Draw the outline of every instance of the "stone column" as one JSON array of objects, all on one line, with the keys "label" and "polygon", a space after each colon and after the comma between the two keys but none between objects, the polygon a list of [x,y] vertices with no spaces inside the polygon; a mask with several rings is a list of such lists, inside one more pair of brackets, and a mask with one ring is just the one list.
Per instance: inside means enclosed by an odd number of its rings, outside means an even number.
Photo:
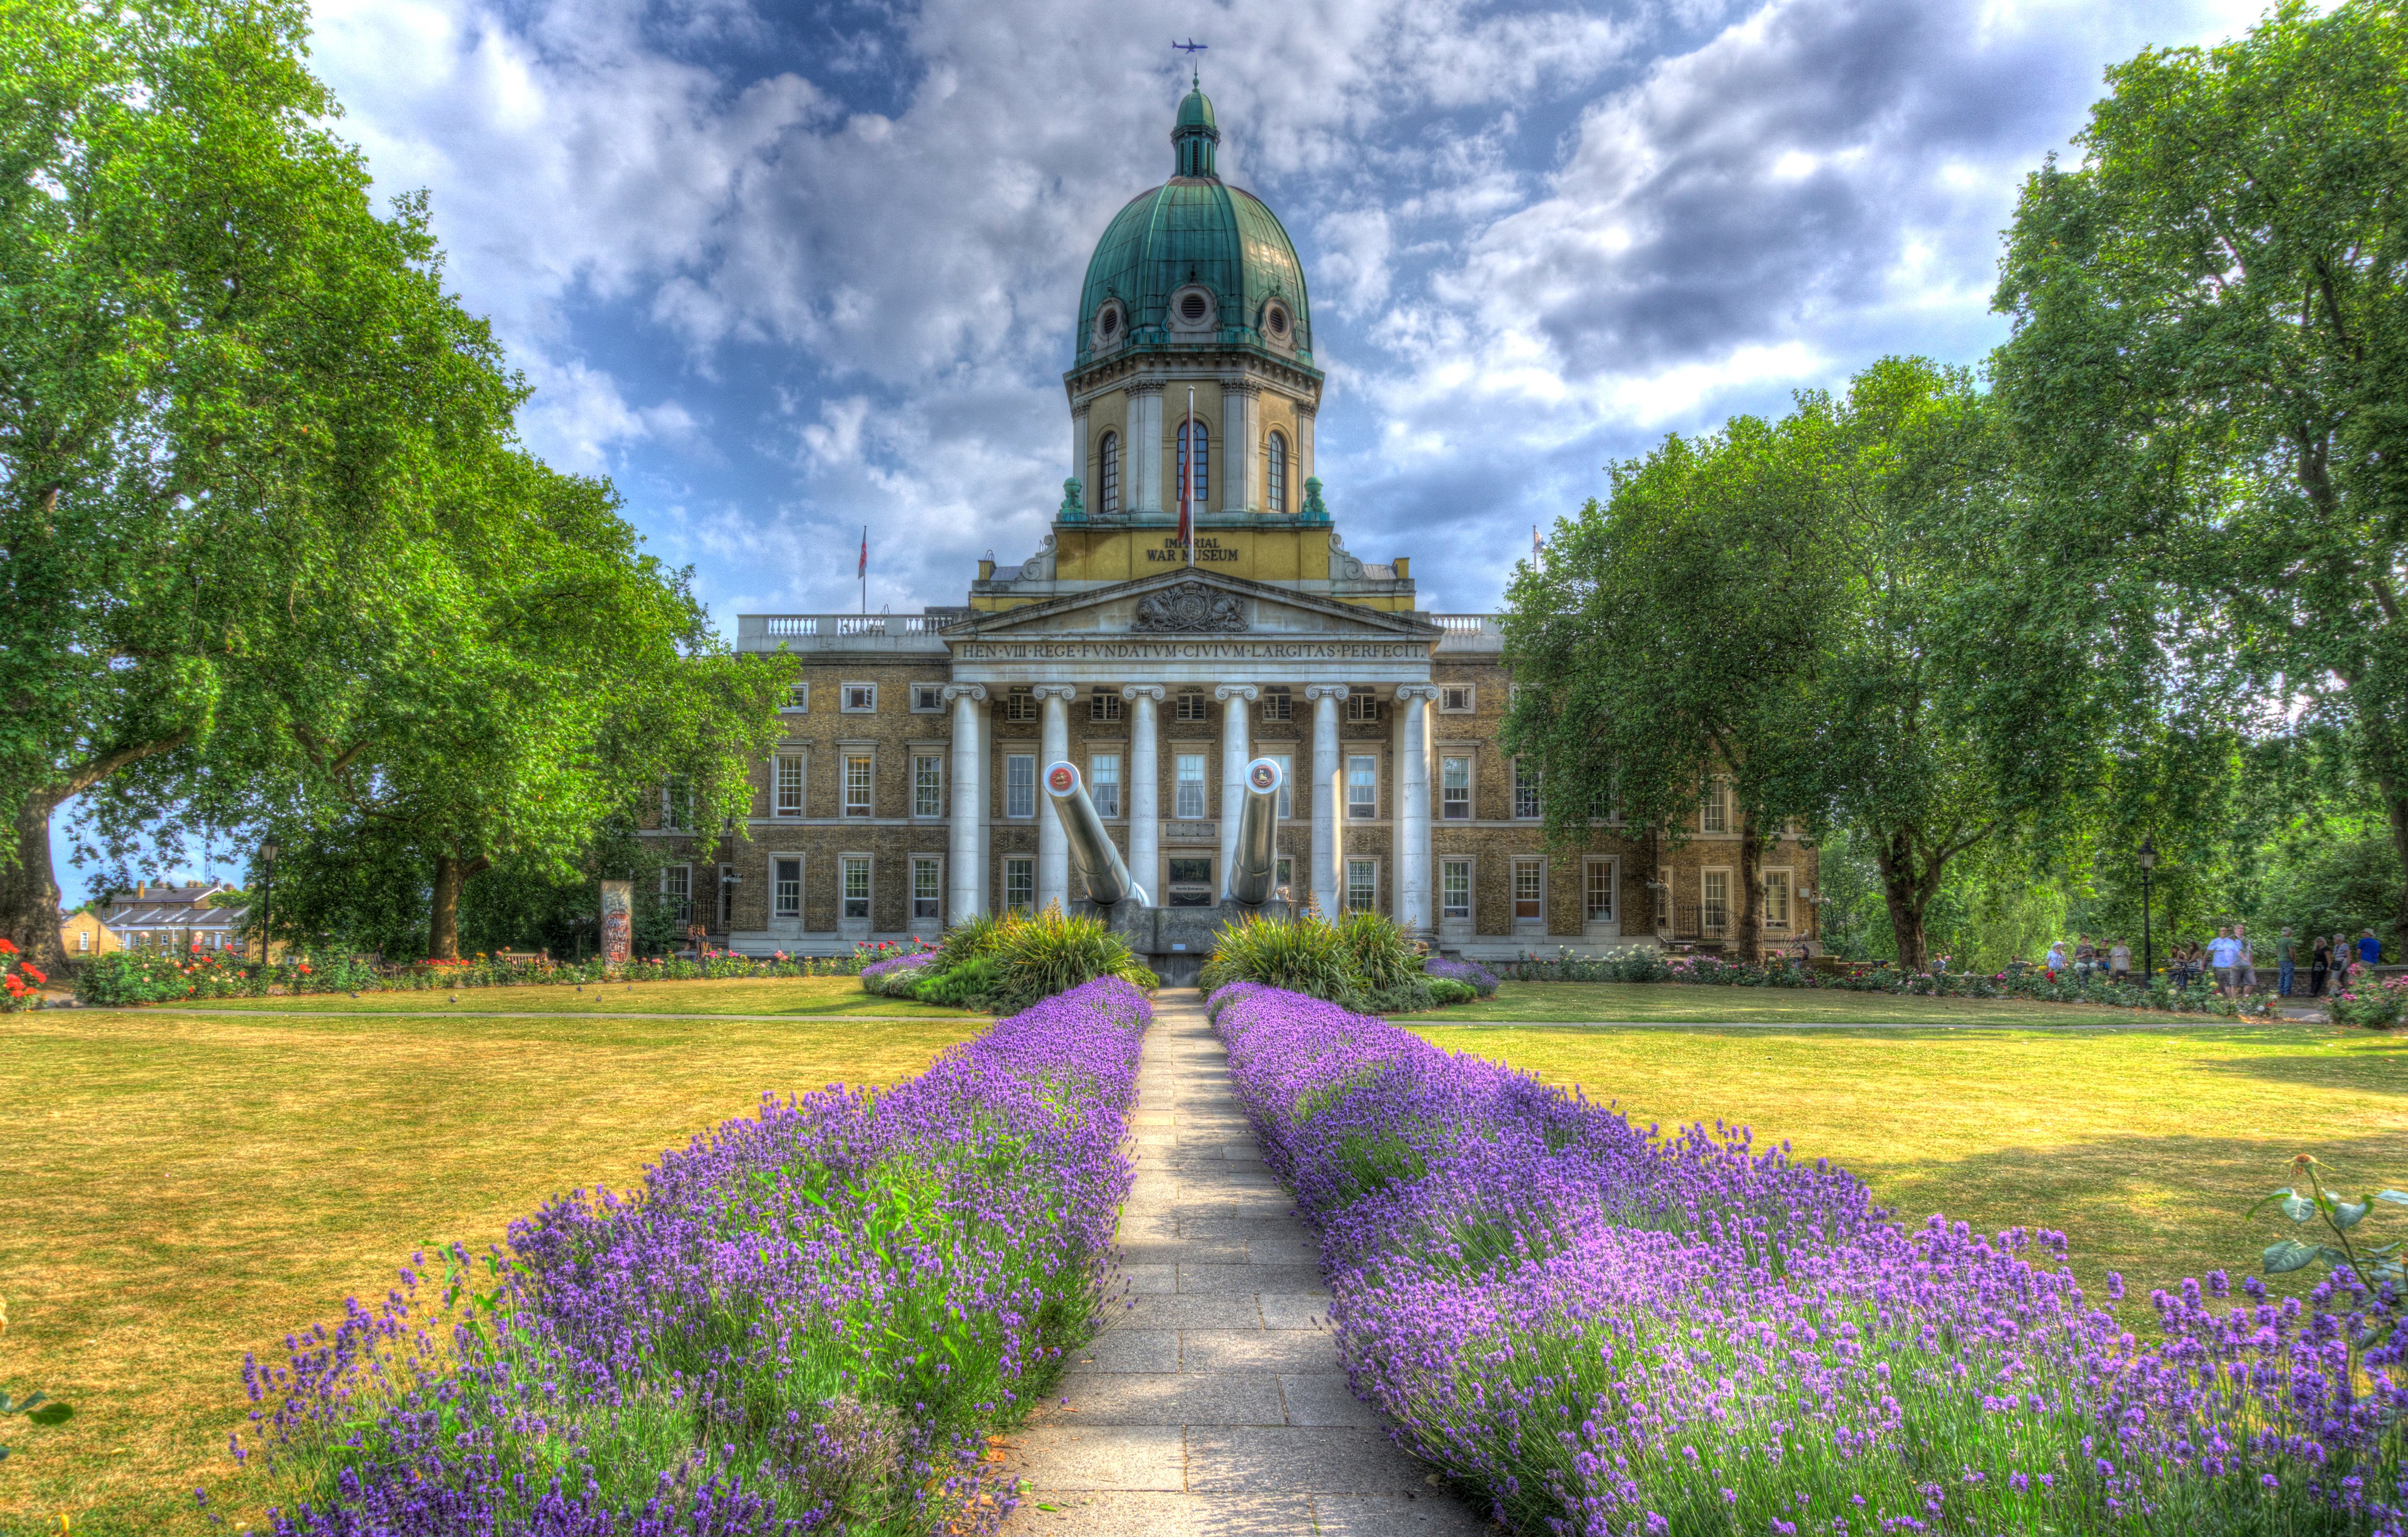
[{"label": "stone column", "polygon": [[1396,850],[1398,862],[1396,918],[1411,934],[1435,934],[1437,924],[1431,890],[1432,813],[1429,710],[1438,691],[1431,685],[1407,685],[1396,690],[1399,710],[1397,750]]},{"label": "stone column", "polygon": [[[1071,414],[1071,447],[1069,476],[1080,481],[1083,489],[1092,491],[1092,479],[1089,467],[1090,442],[1088,402],[1081,402],[1073,407]],[[1090,495],[1085,499],[1091,515],[1099,510]]]},{"label": "stone column", "polygon": [[1256,439],[1259,435],[1259,384],[1240,378],[1222,380],[1224,461],[1224,510],[1243,513],[1260,506],[1256,479]]},{"label": "stone column", "polygon": [[1128,510],[1137,513],[1160,512],[1163,509],[1165,443],[1162,414],[1164,384],[1156,381],[1133,382],[1126,386],[1128,406],[1124,471]]},{"label": "stone column", "polygon": [[1133,703],[1127,788],[1128,861],[1133,875],[1155,907],[1162,905],[1160,865],[1160,829],[1157,705],[1167,697],[1164,684],[1125,685],[1122,697]]},{"label": "stone column", "polygon": [[1300,508],[1303,495],[1302,488],[1305,481],[1314,476],[1314,437],[1315,407],[1298,400],[1294,406],[1297,428],[1296,461],[1292,470],[1293,487],[1290,494],[1294,505]]},{"label": "stone column", "polygon": [[1244,769],[1249,758],[1248,708],[1259,697],[1256,684],[1223,684],[1215,687],[1213,697],[1223,704],[1222,738],[1223,777],[1218,812],[1221,858],[1219,885],[1226,896],[1229,870],[1235,855],[1239,815],[1245,793]]},{"label": "stone column", "polygon": [[1037,788],[1038,858],[1036,905],[1040,913],[1049,905],[1058,905],[1067,912],[1070,901],[1067,836],[1059,820],[1046,803],[1042,781],[1052,764],[1068,757],[1068,701],[1078,692],[1073,685],[1054,684],[1035,686],[1030,692],[1041,702],[1040,754],[1036,768],[1039,782]]},{"label": "stone column", "polygon": [[990,710],[978,711],[976,781],[977,811],[977,844],[975,855],[978,910],[982,912],[994,912],[999,905],[994,887],[992,836],[996,812],[994,764],[994,714]]},{"label": "stone column", "polygon": [[982,778],[980,742],[986,690],[982,684],[948,684],[942,697],[953,704],[948,874],[950,921],[957,925],[983,911],[981,887]]},{"label": "stone column", "polygon": [[1346,684],[1319,684],[1306,687],[1306,697],[1314,706],[1312,748],[1311,892],[1324,917],[1336,917],[1342,883],[1342,851],[1343,763],[1340,750],[1339,705],[1349,694]]}]

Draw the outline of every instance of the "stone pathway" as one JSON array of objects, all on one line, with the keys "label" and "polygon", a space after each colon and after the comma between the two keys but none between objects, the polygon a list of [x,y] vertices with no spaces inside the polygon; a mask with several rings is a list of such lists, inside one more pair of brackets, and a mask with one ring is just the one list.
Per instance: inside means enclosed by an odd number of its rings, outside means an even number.
[{"label": "stone pathway", "polygon": [[1427,1470],[1387,1441],[1383,1415],[1352,1397],[1324,1322],[1330,1297],[1320,1282],[1315,1249],[1285,1190],[1266,1168],[1229,1089],[1225,1054],[1192,988],[1159,993],[1140,1067],[1139,1105],[1131,1119],[1138,1174],[1118,1229],[1135,1298],[1069,1365],[1054,1391],[1011,1441],[1019,1472],[1034,1488],[1007,1525],[1010,1533],[1164,1537],[1465,1537],[1495,1530],[1428,1482]]}]

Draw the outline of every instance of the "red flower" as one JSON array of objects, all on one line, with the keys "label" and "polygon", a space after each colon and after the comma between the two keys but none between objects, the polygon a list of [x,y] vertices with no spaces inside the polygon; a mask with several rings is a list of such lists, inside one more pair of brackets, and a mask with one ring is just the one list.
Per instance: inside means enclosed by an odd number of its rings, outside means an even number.
[{"label": "red flower", "polygon": [[13,942],[4,936],[0,936],[0,955],[12,954],[17,953],[18,948]]},{"label": "red flower", "polygon": [[23,975],[36,984],[46,984],[47,975],[28,963],[22,963],[20,968]]}]

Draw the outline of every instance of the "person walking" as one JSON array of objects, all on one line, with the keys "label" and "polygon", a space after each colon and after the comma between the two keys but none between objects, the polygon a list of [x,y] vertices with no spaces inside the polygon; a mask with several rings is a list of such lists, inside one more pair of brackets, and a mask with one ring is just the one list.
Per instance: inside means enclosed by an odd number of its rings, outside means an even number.
[{"label": "person walking", "polygon": [[2219,927],[2216,938],[2210,944],[2210,958],[2214,970],[2216,987],[2219,995],[2229,996],[2236,982],[2240,950],[2231,927]]},{"label": "person walking", "polygon": [[2280,932],[2278,942],[2278,996],[2286,998],[2293,995],[2296,974],[2297,944],[2291,928],[2286,926]]},{"label": "person walking", "polygon": [[2118,939],[2113,944],[2109,952],[2109,963],[2110,980],[2120,986],[2129,982],[2131,964],[2131,953],[2128,942]]},{"label": "person walking", "polygon": [[2381,944],[2373,930],[2370,927],[2363,930],[2357,943],[2358,956],[2359,962],[2371,969],[2381,964]]},{"label": "person walking", "polygon": [[2320,998],[2324,995],[2333,958],[2333,947],[2328,936],[2315,936],[2311,954],[2310,977],[2310,998]]}]

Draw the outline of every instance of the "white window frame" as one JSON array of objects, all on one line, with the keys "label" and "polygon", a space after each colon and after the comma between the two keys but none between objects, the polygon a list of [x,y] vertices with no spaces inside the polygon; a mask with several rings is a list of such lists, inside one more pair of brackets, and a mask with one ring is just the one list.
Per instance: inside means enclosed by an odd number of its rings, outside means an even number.
[{"label": "white window frame", "polygon": [[1791,932],[1795,898],[1794,869],[1790,867],[1776,867],[1764,869],[1764,927],[1766,931],[1786,934]]},{"label": "white window frame", "polygon": [[1729,831],[1727,791],[1725,782],[1717,779],[1710,782],[1702,797],[1699,812],[1699,830],[1701,834],[1724,834]]},{"label": "white window frame", "polygon": [[[1004,814],[1007,819],[1019,820],[1034,819],[1037,812],[1036,794],[1037,785],[1036,754],[1011,754],[1005,755],[1004,793]],[[1015,778],[1025,768],[1025,778]],[[1018,797],[1025,791],[1025,800]]]},{"label": "white window frame", "polygon": [[1005,698],[1004,719],[1013,723],[1030,723],[1039,721],[1042,709],[1029,687],[1014,687],[1008,690]]},{"label": "white window frame", "polygon": [[[809,750],[779,751],[773,757],[771,766],[770,808],[774,818],[799,818],[805,814],[808,782]],[[791,809],[783,797],[789,786],[794,791]],[[794,766],[790,786],[786,771],[788,764]]]},{"label": "white window frame", "polygon": [[810,707],[810,683],[807,682],[796,682],[790,684],[787,701],[780,708],[782,713],[808,713]]},{"label": "white window frame", "polygon": [[1366,691],[1351,691],[1346,697],[1346,721],[1350,724],[1378,724],[1382,717],[1381,699]]},{"label": "white window frame", "polygon": [[[1381,789],[1379,754],[1375,753],[1350,753],[1343,754],[1346,814],[1344,820],[1350,822],[1377,821]],[[1355,766],[1367,762],[1370,767],[1369,802],[1358,800],[1356,794]],[[1358,812],[1357,807],[1366,805],[1368,810]]]},{"label": "white window frame", "polygon": [[[922,820],[941,820],[946,813],[945,754],[941,751],[915,750],[911,755],[911,774],[912,815]],[[924,777],[923,768],[928,765],[934,765],[933,776]]]},{"label": "white window frame", "polygon": [[663,831],[692,832],[693,802],[691,785],[681,777],[673,777],[664,783],[661,788],[660,812],[660,825]]},{"label": "white window frame", "polygon": [[[1036,861],[1033,856],[1010,855],[1003,860],[1003,890],[1005,912],[1011,912],[1033,913],[1036,889]],[[1014,893],[1016,885],[1023,895],[1015,898]]]},{"label": "white window frame", "polygon": [[1111,724],[1122,722],[1125,714],[1124,701],[1118,690],[1098,687],[1091,692],[1089,720],[1091,724]]},{"label": "white window frame", "polygon": [[[849,818],[872,818],[875,814],[877,756],[875,748],[844,747],[839,750],[840,814]],[[862,786],[864,797],[856,803],[854,797],[853,767],[857,763],[867,765]]]},{"label": "white window frame", "polygon": [[[874,863],[872,855],[866,852],[851,852],[838,855],[838,912],[840,922],[871,922],[874,912]],[[856,899],[850,894],[851,877],[857,869],[861,872],[863,895],[858,898],[862,911],[857,916],[850,910]]]},{"label": "white window frame", "polygon": [[[1509,872],[1509,894],[1514,924],[1518,927],[1534,926],[1543,928],[1548,919],[1548,878],[1547,862],[1542,856],[1513,856]],[[1525,915],[1521,910],[1523,902],[1522,891],[1524,874],[1536,871],[1536,915]]]},{"label": "white window frame", "polygon": [[[1122,770],[1125,759],[1123,754],[1115,750],[1104,753],[1090,753],[1087,774],[1088,788],[1099,819],[1118,820],[1124,814]],[[1109,775],[1103,770],[1106,765],[1110,766]]]},{"label": "white window frame", "polygon": [[1200,689],[1183,689],[1173,697],[1173,719],[1182,722],[1200,722],[1209,720],[1210,696]]},{"label": "white window frame", "polygon": [[717,923],[717,931],[724,935],[733,931],[736,879],[736,866],[724,863],[716,867],[717,888],[714,894],[713,911]]},{"label": "white window frame", "polygon": [[[1440,916],[1446,920],[1469,921],[1473,918],[1476,901],[1476,871],[1472,858],[1441,858],[1440,865]],[[1462,901],[1458,904],[1449,903],[1448,880],[1450,874],[1458,870],[1462,873]]]},{"label": "white window frame", "polygon": [[[1584,861],[1582,909],[1584,922],[1592,924],[1615,922],[1618,916],[1619,862],[1617,858],[1591,856]],[[1603,911],[1598,911],[1595,900],[1599,874],[1602,873],[1605,900]]]},{"label": "white window frame", "polygon": [[1293,857],[1288,855],[1279,855],[1274,860],[1274,890],[1283,896],[1293,887]]},{"label": "white window frame", "polygon": [[877,697],[878,685],[873,682],[847,682],[840,684],[839,711],[845,713],[875,713],[877,709]]},{"label": "white window frame", "polygon": [[87,953],[92,949],[92,931],[88,928],[78,928],[77,933],[79,954]]},{"label": "white window frame", "polygon": [[[1211,756],[1209,753],[1173,753],[1173,821],[1200,821],[1210,815]],[[1197,776],[1192,780],[1185,776],[1185,768],[1191,762],[1197,767]],[[1192,785],[1193,792],[1193,811],[1189,797]]]},{"label": "white window frame", "polygon": [[1537,821],[1542,819],[1543,808],[1539,771],[1526,765],[1523,759],[1516,757],[1512,762],[1512,819],[1518,821]]},{"label": "white window frame", "polygon": [[[1726,866],[1700,869],[1699,927],[1701,936],[1729,933],[1731,927],[1732,870]],[[1714,922],[1713,909],[1716,899],[1713,894],[1718,884],[1720,888],[1721,923]]]},{"label": "white window frame", "polygon": [[[1438,821],[1476,821],[1477,753],[1469,751],[1452,753],[1441,751],[1440,757]],[[1449,809],[1456,803],[1449,797],[1450,787],[1446,783],[1446,765],[1457,761],[1464,765],[1464,783],[1460,814],[1455,814]]]},{"label": "white window frame", "polygon": [[910,686],[910,709],[912,713],[934,714],[942,713],[944,707],[942,696],[943,683],[929,682],[915,682]]},{"label": "white window frame", "polygon": [[[801,854],[773,854],[768,859],[769,915],[772,919],[802,920],[804,910],[804,884],[807,868],[806,856]],[[781,878],[781,864],[792,863],[794,877],[791,886],[791,907],[788,906],[789,893]]]},{"label": "white window frame", "polygon": [[[910,857],[910,885],[911,917],[914,922],[926,921],[941,922],[943,917],[944,883],[942,856],[934,855],[915,855]],[[927,887],[928,895],[923,896],[923,872],[934,872]]]},{"label": "white window frame", "polygon": [[[1348,911],[1377,912],[1380,884],[1380,860],[1376,857],[1349,856],[1345,858],[1340,898],[1343,908]],[[1357,904],[1354,900],[1357,872],[1367,870],[1370,901],[1365,904]]]},{"label": "white window frame", "polygon": [[1264,688],[1258,707],[1258,719],[1265,723],[1291,722],[1294,718],[1294,695],[1286,686],[1271,686]]},{"label": "white window frame", "polygon": [[1283,821],[1293,819],[1295,776],[1293,753],[1261,754],[1280,764],[1283,770],[1282,785],[1277,797],[1276,814]]},{"label": "white window frame", "polygon": [[1476,686],[1469,683],[1441,683],[1440,687],[1440,712],[1444,713],[1473,713],[1476,708]]},{"label": "white window frame", "polygon": [[660,876],[660,896],[665,905],[674,903],[679,924],[681,929],[692,923],[692,864],[679,863],[662,866]]}]

